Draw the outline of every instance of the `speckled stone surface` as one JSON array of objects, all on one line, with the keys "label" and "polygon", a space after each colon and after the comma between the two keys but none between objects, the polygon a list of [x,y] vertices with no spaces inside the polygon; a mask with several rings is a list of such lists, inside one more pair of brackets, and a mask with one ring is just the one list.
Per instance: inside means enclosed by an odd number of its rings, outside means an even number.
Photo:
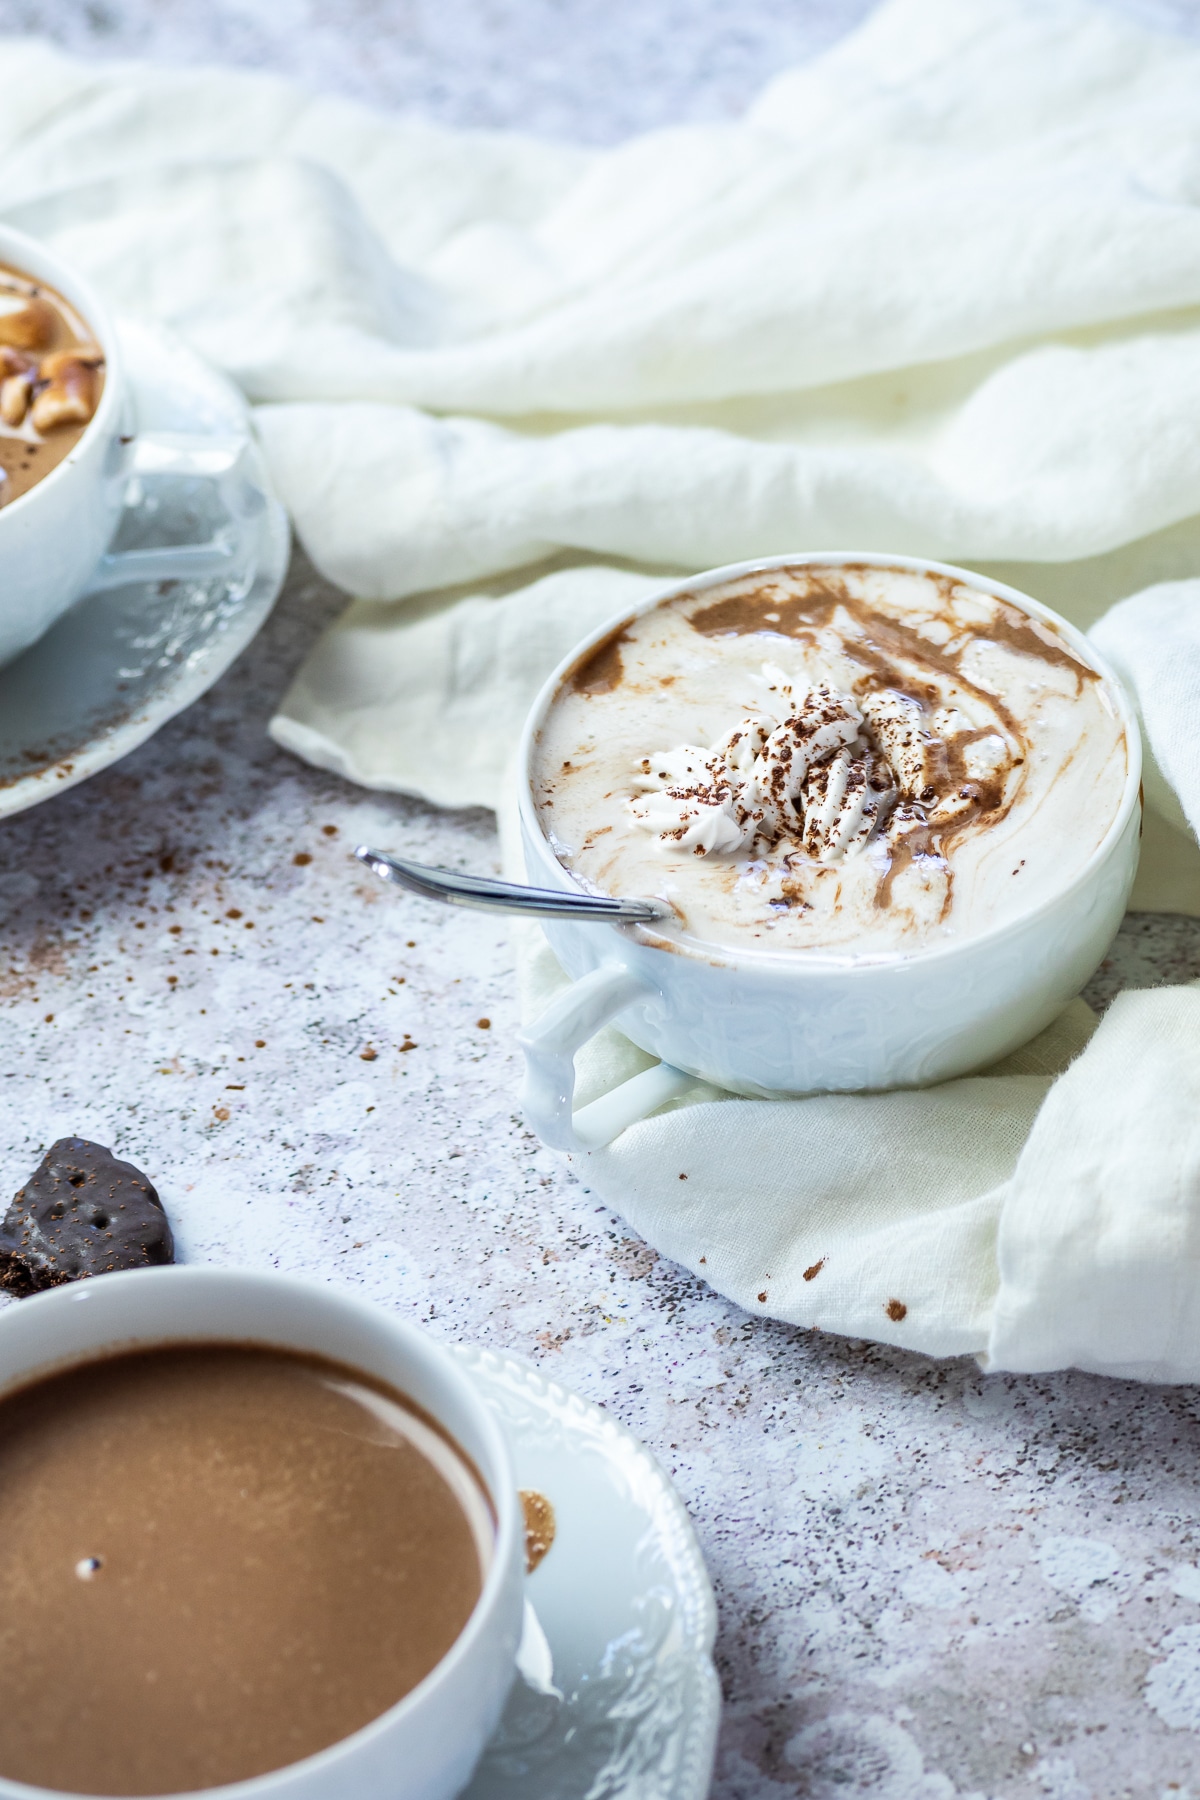
[{"label": "speckled stone surface", "polygon": [[[137,1162],[158,1185],[185,1258],[305,1272],[352,1286],[448,1338],[512,1347],[616,1411],[668,1464],[695,1519],[718,1591],[727,1712],[716,1793],[724,1800],[875,1797],[1166,1794],[1172,1779],[1200,1795],[1200,1406],[1194,1391],[1157,1391],[1085,1377],[983,1379],[971,1363],[944,1364],[747,1319],[636,1240],[526,1132],[516,1112],[515,1004],[504,925],[426,905],[380,886],[349,855],[360,837],[403,846],[420,859],[492,870],[497,854],[490,814],[453,815],[356,790],[277,751],[264,734],[272,700],[338,598],[297,559],[284,599],[261,639],[211,694],[121,766],[0,828],[0,1177],[7,1197],[58,1134],[87,1134]],[[1200,923],[1129,920],[1096,998],[1130,974],[1138,981],[1200,975]]]},{"label": "speckled stone surface", "polygon": [[[0,1199],[7,1200],[56,1136],[76,1132],[110,1144],[157,1182],[186,1258],[307,1272],[367,1294],[445,1337],[511,1347],[614,1410],[670,1467],[695,1520],[717,1590],[726,1710],[715,1793],[721,1800],[1199,1799],[1200,1782],[1200,1395],[1083,1377],[1011,1378],[748,1319],[639,1242],[532,1139],[517,1116],[511,959],[503,927],[383,890],[348,855],[359,837],[485,871],[497,865],[492,819],[362,793],[273,749],[264,723],[307,645],[341,600],[297,558],[284,600],[263,636],[213,693],[115,770],[0,828]],[[602,139],[675,113],[720,111],[861,6],[739,5],[624,5],[455,5],[163,4],[0,0],[0,27],[50,28],[79,48],[233,55],[312,71],[335,27],[344,51],[329,80],[457,119],[536,124]],[[1089,993],[1101,1005],[1121,986],[1200,977],[1200,922],[1131,918]],[[654,43],[643,88],[630,79],[638,44]],[[715,45],[743,46],[717,81]],[[370,29],[384,46],[367,64],[362,33]]]},{"label": "speckled stone surface", "polygon": [[[736,113],[776,71],[821,49],[871,10],[874,0],[603,0],[203,0],[0,0],[0,30],[45,33],[76,52],[101,56],[138,55],[185,63],[208,59],[274,69],[310,84],[383,105],[413,107],[450,125],[523,129],[579,141],[612,142],[639,130]],[[1143,4],[1190,4],[1192,0],[1143,0]]]}]

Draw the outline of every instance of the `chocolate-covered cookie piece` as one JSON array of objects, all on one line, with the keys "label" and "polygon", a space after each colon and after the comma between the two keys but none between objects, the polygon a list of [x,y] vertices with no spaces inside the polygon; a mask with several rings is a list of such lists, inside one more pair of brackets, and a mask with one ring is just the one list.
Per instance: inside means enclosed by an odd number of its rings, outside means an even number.
[{"label": "chocolate-covered cookie piece", "polygon": [[9,1207],[0,1226],[0,1286],[20,1297],[63,1283],[109,1272],[170,1263],[174,1258],[173,1234],[154,1186],[135,1166],[114,1157],[107,1148],[81,1138],[70,1137],[57,1140]]}]

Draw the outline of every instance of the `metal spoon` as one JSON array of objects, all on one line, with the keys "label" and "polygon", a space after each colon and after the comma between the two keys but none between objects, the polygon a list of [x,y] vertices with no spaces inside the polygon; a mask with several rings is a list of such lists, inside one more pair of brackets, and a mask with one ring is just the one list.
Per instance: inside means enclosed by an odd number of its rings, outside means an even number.
[{"label": "metal spoon", "polygon": [[672,916],[670,907],[653,899],[620,898],[539,888],[418,864],[391,856],[360,844],[353,854],[382,879],[405,888],[425,898],[465,907],[530,915],[607,922],[648,922]]}]

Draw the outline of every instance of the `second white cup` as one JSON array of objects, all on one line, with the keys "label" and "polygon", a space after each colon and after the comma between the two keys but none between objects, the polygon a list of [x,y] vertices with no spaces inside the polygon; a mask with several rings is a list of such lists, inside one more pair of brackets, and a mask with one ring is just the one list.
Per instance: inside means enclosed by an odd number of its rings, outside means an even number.
[{"label": "second white cup", "polygon": [[[163,1267],[110,1275],[61,1287],[11,1306],[0,1315],[0,1394],[56,1367],[90,1360],[112,1350],[171,1343],[223,1342],[264,1344],[319,1356],[359,1370],[406,1395],[436,1421],[473,1462],[491,1498],[496,1521],[494,1552],[475,1611],[451,1649],[423,1681],[397,1704],[357,1732],[304,1760],[252,1779],[177,1796],[172,1800],[449,1800],[463,1788],[497,1722],[514,1675],[523,1612],[524,1526],[508,1446],[494,1417],[456,1361],[421,1331],[342,1292],[292,1278],[200,1267]],[[0,1800],[48,1800],[52,1791],[0,1777]]]}]

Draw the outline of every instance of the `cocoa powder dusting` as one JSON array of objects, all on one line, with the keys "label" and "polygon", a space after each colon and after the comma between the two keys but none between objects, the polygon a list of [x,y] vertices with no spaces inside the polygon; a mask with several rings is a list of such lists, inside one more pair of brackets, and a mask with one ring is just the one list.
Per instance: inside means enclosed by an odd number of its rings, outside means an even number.
[{"label": "cocoa powder dusting", "polygon": [[[1024,749],[1024,737],[1003,701],[962,674],[962,655],[976,634],[946,651],[851,593],[843,578],[825,573],[808,575],[803,594],[783,592],[770,579],[760,588],[699,607],[688,617],[691,627],[706,636],[768,631],[813,643],[839,610],[857,624],[860,633],[846,643],[847,651],[865,670],[854,686],[858,695],[885,688],[904,695],[927,716],[936,692],[903,665],[925,664],[985,702]],[[929,744],[937,792],[954,793],[964,804],[953,819],[935,829],[919,819],[898,840],[876,894],[877,909],[891,906],[896,878],[920,856],[946,861],[954,841],[983,818],[997,824],[1011,807],[1017,790],[1006,801],[1004,781],[980,782],[967,776],[964,751],[989,733],[982,729],[959,734],[950,743],[937,738]],[[997,618],[978,634],[1077,673],[1096,677],[1049,629],[1024,620],[1011,608],[999,606]],[[952,881],[948,880],[942,918],[950,908]],[[792,580],[805,578],[806,570],[780,572]],[[947,591],[956,584],[942,578]],[[848,566],[846,574],[864,572]]]}]

